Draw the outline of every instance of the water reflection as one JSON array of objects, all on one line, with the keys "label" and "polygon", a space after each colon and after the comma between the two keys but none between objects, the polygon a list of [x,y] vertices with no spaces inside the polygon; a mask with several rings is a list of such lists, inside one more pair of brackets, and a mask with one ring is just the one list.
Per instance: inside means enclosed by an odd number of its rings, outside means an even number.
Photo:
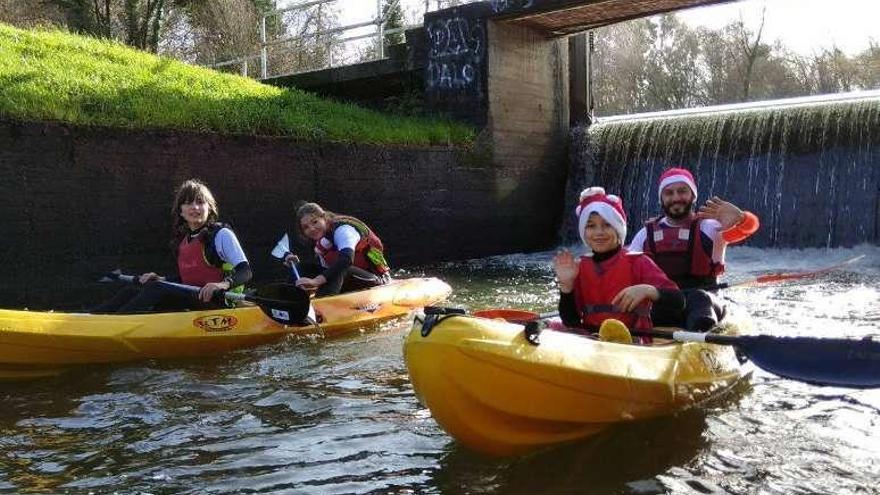
[{"label": "water reflection", "polygon": [[[56,378],[0,387],[0,493],[395,493],[605,493],[628,494],[679,493],[875,493],[880,473],[880,391],[857,391],[817,387],[780,379],[757,369],[751,381],[724,398],[678,416],[621,426],[591,439],[521,458],[492,460],[461,449],[436,424],[415,399],[400,352],[408,322],[398,322],[340,340],[300,338],[208,359],[152,362],[81,368]],[[781,335],[856,336],[878,332],[880,297],[880,249],[864,248],[869,257],[856,268],[817,280],[732,291],[730,295],[755,315],[759,332]],[[550,252],[412,270],[447,278],[456,290],[451,304],[473,309],[504,306],[551,310],[557,301],[549,270]],[[732,251],[730,279],[746,278],[774,270],[810,269],[853,256],[853,250],[778,251],[739,249]]]},{"label": "water reflection", "polygon": [[630,486],[635,493],[664,493],[663,485],[654,477],[670,468],[690,463],[709,442],[704,433],[706,426],[705,413],[695,410],[675,416],[613,428],[590,439],[525,457],[498,461],[480,456],[454,446],[450,452],[441,459],[436,481],[444,493],[495,493],[518,494],[549,493],[583,493],[588,486],[591,493],[606,493],[621,486]]}]

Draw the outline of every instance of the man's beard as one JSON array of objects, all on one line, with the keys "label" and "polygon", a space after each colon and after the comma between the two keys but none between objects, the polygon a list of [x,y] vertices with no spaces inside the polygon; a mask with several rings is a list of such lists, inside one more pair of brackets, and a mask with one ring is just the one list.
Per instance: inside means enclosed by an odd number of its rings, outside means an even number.
[{"label": "man's beard", "polygon": [[[693,203],[675,202],[668,205],[662,205],[663,211],[667,217],[673,220],[680,220],[686,218],[691,213],[692,209]],[[677,211],[673,211],[674,208]]]}]

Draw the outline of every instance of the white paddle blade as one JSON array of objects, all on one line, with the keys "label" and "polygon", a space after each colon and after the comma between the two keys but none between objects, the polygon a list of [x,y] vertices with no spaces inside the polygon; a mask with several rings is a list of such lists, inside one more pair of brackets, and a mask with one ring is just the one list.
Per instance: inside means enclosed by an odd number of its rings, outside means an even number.
[{"label": "white paddle blade", "polygon": [[289,238],[287,234],[284,235],[278,242],[271,252],[272,256],[279,259],[283,259],[286,253],[290,252],[289,243]]}]

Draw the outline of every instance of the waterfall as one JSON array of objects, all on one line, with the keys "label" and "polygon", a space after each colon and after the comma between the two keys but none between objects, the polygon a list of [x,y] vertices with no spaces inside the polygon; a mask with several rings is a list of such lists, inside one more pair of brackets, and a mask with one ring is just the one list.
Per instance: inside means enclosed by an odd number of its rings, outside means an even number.
[{"label": "waterfall", "polygon": [[593,125],[585,132],[572,131],[572,174],[569,179],[563,239],[575,243],[578,235],[571,227],[573,205],[579,191],[587,185],[600,185],[623,198],[627,211],[631,236],[640,228],[643,221],[661,213],[656,188],[659,175],[669,166],[682,166],[692,171],[698,183],[698,205],[715,194],[759,215],[763,226],[748,242],[757,247],[837,247],[878,241],[880,226],[880,91],[860,93],[795,99],[609,118]]}]

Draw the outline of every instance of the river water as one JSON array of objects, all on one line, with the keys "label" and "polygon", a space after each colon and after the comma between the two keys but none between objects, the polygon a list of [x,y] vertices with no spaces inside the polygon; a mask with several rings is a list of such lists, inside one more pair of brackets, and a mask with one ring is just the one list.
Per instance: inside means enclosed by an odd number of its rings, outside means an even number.
[{"label": "river water", "polygon": [[[415,399],[402,358],[401,346],[409,321],[333,341],[297,339],[199,361],[154,362],[83,368],[52,379],[23,384],[0,384],[0,493],[66,493],[211,494],[254,493],[315,494],[371,493],[528,494],[538,493],[643,494],[880,494],[880,392],[818,387],[780,379],[759,370],[732,394],[678,416],[620,426],[588,440],[520,458],[492,460],[465,450],[444,433]],[[739,280],[770,272],[814,269],[865,253],[864,260],[818,279],[782,285],[728,290],[728,295],[751,312],[760,332],[777,335],[846,336],[880,335],[880,247],[864,246],[851,249],[817,250],[730,249],[728,280]],[[396,276],[437,275],[448,281],[455,291],[449,304],[471,308],[510,307],[551,310],[556,302],[548,253],[489,258],[398,272]]]}]

